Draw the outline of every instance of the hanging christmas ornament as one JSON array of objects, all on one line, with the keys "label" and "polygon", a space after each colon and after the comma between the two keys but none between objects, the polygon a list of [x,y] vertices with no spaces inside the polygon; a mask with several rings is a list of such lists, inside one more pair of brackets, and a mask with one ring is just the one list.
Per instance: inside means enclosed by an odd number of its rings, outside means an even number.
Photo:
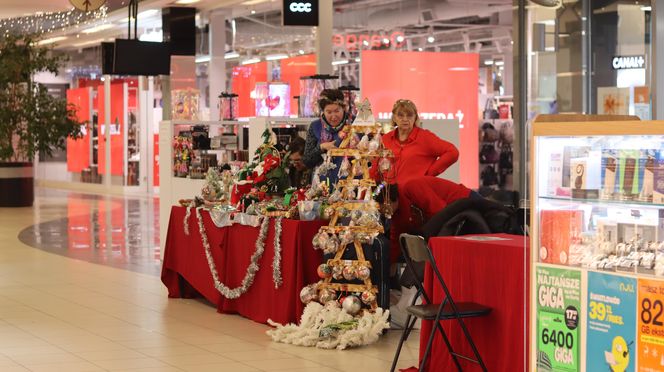
[{"label": "hanging christmas ornament", "polygon": [[361,175],[362,173],[362,167],[360,159],[356,159],[352,161],[353,165],[353,170],[352,172],[353,176]]},{"label": "hanging christmas ornament", "polygon": [[335,212],[335,209],[332,207],[329,206],[324,209],[323,216],[326,219],[331,219]]},{"label": "hanging christmas ornament", "polygon": [[353,133],[349,142],[349,148],[351,149],[355,149],[357,148],[360,141],[360,139],[358,135]]},{"label": "hanging christmas ornament", "polygon": [[353,315],[357,314],[360,310],[362,305],[360,300],[357,296],[351,295],[346,297],[345,298],[342,303],[342,307],[348,314]]},{"label": "hanging christmas ornament", "polygon": [[317,291],[314,284],[313,284],[303,287],[300,293],[300,297],[301,301],[305,304],[307,304],[312,301],[316,301],[318,297]]},{"label": "hanging christmas ornament", "polygon": [[330,278],[332,275],[332,267],[325,263],[318,265],[317,272],[318,276],[322,279]]},{"label": "hanging christmas ornament", "polygon": [[343,266],[339,265],[335,265],[337,266],[333,266],[333,273],[332,275],[335,280],[339,280],[343,278]]},{"label": "hanging christmas ornament", "polygon": [[389,170],[391,167],[391,163],[389,159],[387,158],[381,158],[379,162],[379,169],[381,172],[385,172]]},{"label": "hanging christmas ornament", "polygon": [[369,278],[371,273],[369,268],[366,266],[358,266],[355,274],[358,279],[363,280],[363,281],[368,279]]},{"label": "hanging christmas ornament", "polygon": [[336,253],[339,248],[340,244],[339,238],[333,235],[327,239],[324,250],[325,255],[326,254]]},{"label": "hanging christmas ornament", "polygon": [[328,202],[332,204],[333,203],[335,203],[341,200],[342,196],[340,189],[340,188],[337,187],[333,193],[332,193],[328,199]]},{"label": "hanging christmas ornament", "polygon": [[355,280],[356,278],[356,271],[354,267],[349,265],[343,267],[343,271],[342,272],[344,279],[349,280]]},{"label": "hanging christmas ornament", "polygon": [[349,229],[343,231],[339,233],[340,238],[340,242],[341,246],[345,246],[349,244],[354,240],[354,236],[353,232]]},{"label": "hanging christmas ornament", "polygon": [[364,213],[360,210],[358,209],[351,211],[351,221],[358,225],[358,222],[361,218],[363,214]]},{"label": "hanging christmas ornament", "polygon": [[349,157],[344,157],[341,164],[339,169],[338,176],[339,179],[346,178],[349,176],[351,169],[351,164],[348,158]]},{"label": "hanging christmas ornament", "polygon": [[335,302],[336,304],[335,298],[336,300],[336,291],[333,291],[335,290],[329,288],[325,288],[325,289],[320,290],[318,294],[318,299],[321,304],[327,305],[328,302]]},{"label": "hanging christmas ornament", "polygon": [[369,148],[369,138],[367,134],[366,135],[365,133],[359,142],[357,146],[357,149],[361,151],[367,151]]},{"label": "hanging christmas ornament", "polygon": [[361,295],[361,299],[363,303],[369,305],[373,304],[376,300],[376,294],[370,291],[363,291]]}]

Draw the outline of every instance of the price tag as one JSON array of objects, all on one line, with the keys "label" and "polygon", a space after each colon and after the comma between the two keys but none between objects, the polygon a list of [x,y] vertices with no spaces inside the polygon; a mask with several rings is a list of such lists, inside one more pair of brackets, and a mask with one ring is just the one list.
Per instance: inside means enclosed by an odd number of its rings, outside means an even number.
[{"label": "price tag", "polygon": [[638,341],[638,371],[657,371],[664,370],[664,282],[654,280],[638,279],[638,288],[637,316],[638,328],[637,333]]}]

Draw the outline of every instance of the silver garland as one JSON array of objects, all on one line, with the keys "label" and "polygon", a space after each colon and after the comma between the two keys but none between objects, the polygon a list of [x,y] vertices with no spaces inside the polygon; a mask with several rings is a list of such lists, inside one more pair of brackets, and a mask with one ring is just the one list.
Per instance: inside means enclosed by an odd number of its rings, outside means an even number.
[{"label": "silver garland", "polygon": [[272,266],[273,270],[273,280],[275,289],[277,289],[281,286],[282,282],[281,263],[281,242],[280,240],[282,232],[282,217],[278,217],[275,222],[274,251],[274,257]]},{"label": "silver garland", "polygon": [[259,234],[255,244],[255,251],[251,257],[251,262],[248,267],[245,275],[240,286],[235,288],[231,289],[224,284],[220,282],[212,255],[210,247],[200,211],[197,207],[196,212],[199,230],[204,248],[210,271],[212,275],[215,287],[225,298],[232,299],[237,299],[249,289],[253,283],[256,274],[260,268],[258,262],[264,253],[265,247],[264,243],[267,235],[269,224],[269,218],[265,217],[262,222]]},{"label": "silver garland", "polygon": [[192,206],[187,206],[186,209],[186,214],[183,221],[184,232],[186,236],[189,236],[189,229],[188,222],[190,218]]}]

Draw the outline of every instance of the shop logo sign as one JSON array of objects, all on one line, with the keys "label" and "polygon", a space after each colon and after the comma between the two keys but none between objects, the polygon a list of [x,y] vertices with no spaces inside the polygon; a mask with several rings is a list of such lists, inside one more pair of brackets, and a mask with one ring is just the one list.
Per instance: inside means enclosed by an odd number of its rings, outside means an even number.
[{"label": "shop logo sign", "polygon": [[318,0],[283,0],[282,23],[285,26],[318,26],[319,19],[318,14]]},{"label": "shop logo sign", "polygon": [[298,2],[292,2],[289,7],[290,11],[295,12],[304,12],[309,13],[312,11],[312,7],[311,3],[307,2],[308,3]]},{"label": "shop logo sign", "polygon": [[642,55],[637,55],[633,56],[617,56],[613,57],[612,62],[612,66],[614,70],[633,69],[639,69],[644,68],[645,62],[645,57]]}]

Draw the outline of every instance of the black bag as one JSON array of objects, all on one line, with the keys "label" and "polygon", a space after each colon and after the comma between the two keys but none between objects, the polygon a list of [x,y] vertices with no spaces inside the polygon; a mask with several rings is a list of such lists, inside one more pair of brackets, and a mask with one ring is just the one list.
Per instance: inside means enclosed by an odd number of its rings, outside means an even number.
[{"label": "black bag", "polygon": [[499,156],[500,156],[498,152],[493,144],[486,144],[481,147],[480,153],[480,164],[494,164],[499,162]]},{"label": "black bag", "polygon": [[487,165],[483,170],[480,176],[482,182],[482,186],[490,186],[497,185],[498,183],[498,176],[493,166],[491,165]]},{"label": "black bag", "polygon": [[485,107],[483,114],[483,118],[486,119],[498,119],[500,115],[499,114],[499,113],[495,107],[495,103],[493,98],[488,98],[486,102]]},{"label": "black bag", "polygon": [[513,174],[513,153],[510,145],[502,145],[498,163],[500,171],[501,175],[509,174]]},{"label": "black bag", "polygon": [[485,122],[481,127],[480,136],[479,138],[480,142],[496,142],[500,137],[499,133],[495,128],[493,124],[489,122]]}]

